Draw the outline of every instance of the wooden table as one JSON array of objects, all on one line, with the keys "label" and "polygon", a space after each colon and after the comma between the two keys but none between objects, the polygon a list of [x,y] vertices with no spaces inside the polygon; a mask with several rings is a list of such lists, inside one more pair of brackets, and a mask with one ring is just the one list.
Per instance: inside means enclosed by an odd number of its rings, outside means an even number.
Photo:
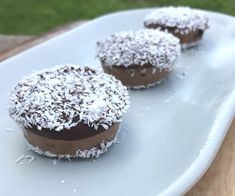
[{"label": "wooden table", "polygon": [[[185,196],[235,196],[235,120],[234,120],[217,155],[211,166],[205,174],[200,180]],[[85,21],[79,21],[59,28],[55,30],[36,38],[29,38],[19,42],[19,40],[16,42],[10,43],[11,45],[11,49],[4,52],[0,54],[0,61],[8,58],[31,47],[47,40],[51,38],[59,35],[71,29],[76,27]],[[17,45],[17,47],[13,46]]]}]

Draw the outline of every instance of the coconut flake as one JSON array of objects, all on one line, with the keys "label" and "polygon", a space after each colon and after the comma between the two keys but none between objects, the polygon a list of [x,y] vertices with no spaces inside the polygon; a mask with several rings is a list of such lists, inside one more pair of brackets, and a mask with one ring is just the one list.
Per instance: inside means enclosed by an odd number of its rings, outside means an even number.
[{"label": "coconut flake", "polygon": [[16,164],[23,165],[25,163],[31,164],[35,159],[34,156],[30,155],[22,155],[16,160]]},{"label": "coconut flake", "polygon": [[180,53],[180,48],[179,39],[168,33],[156,30],[146,29],[142,29],[135,32],[131,31],[113,34],[101,41],[97,42],[96,55],[100,60],[103,63],[107,66],[123,66],[127,67],[132,65],[136,65],[143,66],[149,64],[158,68],[171,68],[176,59]]},{"label": "coconut flake", "polygon": [[6,132],[12,132],[14,130],[11,128],[6,128]]},{"label": "coconut flake", "polygon": [[150,13],[145,17],[144,22],[145,26],[152,25],[150,24],[155,24],[164,27],[176,27],[178,32],[182,34],[186,34],[190,32],[190,31],[203,30],[203,31],[207,29],[208,27],[208,23],[209,19],[202,11],[198,11],[190,8],[191,7],[164,7],[162,8],[156,9],[156,10]]},{"label": "coconut flake", "polygon": [[101,126],[107,129],[108,127],[117,122],[120,122],[122,116],[126,111],[129,105],[129,97],[127,88],[122,85],[120,81],[116,80],[114,77],[103,72],[89,67],[84,67],[72,65],[66,65],[62,66],[58,66],[38,72],[33,73],[20,81],[18,83],[10,94],[9,101],[9,114],[19,124],[27,128],[34,126],[38,128],[39,132],[43,127],[55,131],[60,131],[64,129],[68,129],[77,125],[77,123],[81,122],[97,129]]},{"label": "coconut flake", "polygon": [[166,79],[161,79],[163,80],[160,80],[156,82],[146,85],[132,86],[127,86],[128,89],[139,90],[140,90],[152,87],[156,85],[158,85],[164,82],[165,80]]}]

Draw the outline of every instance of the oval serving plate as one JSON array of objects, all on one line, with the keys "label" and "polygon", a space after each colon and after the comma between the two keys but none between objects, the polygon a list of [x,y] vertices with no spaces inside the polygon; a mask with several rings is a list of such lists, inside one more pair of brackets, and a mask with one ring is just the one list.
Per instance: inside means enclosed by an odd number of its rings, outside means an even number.
[{"label": "oval serving plate", "polygon": [[[146,90],[130,92],[131,98],[131,106],[128,113],[124,116],[118,143],[111,147],[109,151],[96,160],[88,160],[76,159],[71,161],[63,160],[57,160],[37,155],[27,150],[20,128],[8,117],[6,105],[8,93],[12,87],[21,77],[30,73],[34,70],[39,70],[57,64],[70,63],[100,67],[99,61],[95,57],[95,42],[105,37],[112,33],[124,30],[135,30],[143,28],[142,22],[144,17],[151,9],[142,9],[115,13],[101,17],[8,59],[0,64],[0,82],[1,86],[0,97],[0,121],[1,125],[0,138],[0,153],[1,157],[0,166],[0,195],[49,195],[111,195],[133,195],[137,196],[148,195],[182,195],[192,187],[206,170],[216,154],[234,116],[235,104],[235,18],[217,13],[206,12],[210,18],[210,28],[206,32],[200,45],[183,53],[176,66],[175,70],[163,84]],[[30,164],[26,162],[15,163],[20,155],[32,155],[36,159]]]}]

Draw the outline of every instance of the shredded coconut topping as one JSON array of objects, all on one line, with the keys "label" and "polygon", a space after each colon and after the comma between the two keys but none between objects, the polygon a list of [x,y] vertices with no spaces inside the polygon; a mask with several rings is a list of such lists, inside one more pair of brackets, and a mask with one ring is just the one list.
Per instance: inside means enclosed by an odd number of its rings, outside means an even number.
[{"label": "shredded coconut topping", "polygon": [[10,94],[9,101],[9,114],[16,122],[25,127],[29,128],[36,125],[38,130],[45,128],[52,130],[59,131],[63,129],[69,129],[81,122],[97,129],[98,129],[98,126],[102,126],[106,129],[113,124],[120,121],[123,114],[127,109],[129,105],[129,97],[127,89],[117,80],[114,77],[104,73],[104,72],[87,67],[83,67],[71,65],[67,65],[63,66],[57,66],[53,68],[33,73],[29,76],[18,82],[14,89]]},{"label": "shredded coconut topping", "polygon": [[203,13],[199,11],[192,9],[189,7],[163,7],[152,12],[145,17],[144,22],[145,26],[152,25],[150,24],[155,24],[159,25],[163,27],[176,27],[178,31],[183,33],[187,33],[190,31],[202,30],[206,30],[208,27],[208,17]]},{"label": "shredded coconut topping", "polygon": [[97,42],[97,56],[100,60],[103,63],[107,66],[123,66],[127,67],[133,65],[144,66],[142,65],[150,64],[158,68],[172,68],[173,64],[180,53],[180,47],[179,40],[175,37],[168,33],[155,30],[151,30],[143,29],[135,32],[132,31],[113,34],[104,40]]}]

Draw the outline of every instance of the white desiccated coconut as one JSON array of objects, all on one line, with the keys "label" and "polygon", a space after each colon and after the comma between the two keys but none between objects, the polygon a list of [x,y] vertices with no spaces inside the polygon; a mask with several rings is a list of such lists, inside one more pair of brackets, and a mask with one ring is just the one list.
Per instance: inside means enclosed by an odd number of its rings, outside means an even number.
[{"label": "white desiccated coconut", "polygon": [[107,151],[110,146],[118,141],[116,136],[113,140],[109,141],[104,141],[99,144],[99,146],[91,148],[91,149],[86,150],[82,150],[78,149],[75,155],[65,154],[55,154],[51,152],[42,150],[38,147],[36,147],[32,145],[26,140],[27,145],[29,150],[31,150],[41,155],[44,155],[50,157],[66,158],[66,159],[70,160],[70,158],[78,158],[76,157],[85,158],[97,158],[102,154]]},{"label": "white desiccated coconut", "polygon": [[14,130],[11,128],[6,128],[7,133],[8,132],[12,132]]},{"label": "white desiccated coconut", "polygon": [[45,128],[55,131],[59,131],[63,129],[69,129],[75,126],[80,122],[81,122],[97,129],[99,125],[106,129],[113,124],[120,121],[123,114],[127,109],[129,105],[129,97],[127,89],[121,83],[113,77],[99,70],[96,70],[92,68],[72,65],[65,65],[63,66],[57,66],[53,68],[34,73],[20,81],[18,83],[10,94],[9,101],[9,114],[19,124],[27,128],[34,126],[36,126],[38,130]]},{"label": "white desiccated coconut", "polygon": [[145,17],[144,22],[145,26],[151,25],[152,24],[156,24],[163,27],[177,27],[176,31],[180,32],[182,34],[186,34],[190,31],[203,30],[203,31],[207,29],[208,27],[208,18],[203,12],[192,9],[189,7],[164,7],[155,10],[150,13]]},{"label": "white desiccated coconut", "polygon": [[35,160],[34,156],[30,155],[21,155],[16,161],[17,164],[21,165],[27,162],[29,164],[30,164]]},{"label": "white desiccated coconut", "polygon": [[160,84],[166,80],[164,79],[158,81],[157,82],[151,83],[147,85],[132,86],[127,86],[128,89],[139,90],[140,90],[152,87],[156,85],[156,84]]},{"label": "white desiccated coconut", "polygon": [[160,69],[165,68],[171,69],[176,59],[180,53],[180,48],[179,39],[168,33],[155,30],[142,29],[135,32],[132,31],[116,33],[111,35],[105,39],[101,41],[97,42],[96,55],[104,65],[109,66],[122,66],[127,67],[133,65],[143,66],[144,65],[149,64]]}]

